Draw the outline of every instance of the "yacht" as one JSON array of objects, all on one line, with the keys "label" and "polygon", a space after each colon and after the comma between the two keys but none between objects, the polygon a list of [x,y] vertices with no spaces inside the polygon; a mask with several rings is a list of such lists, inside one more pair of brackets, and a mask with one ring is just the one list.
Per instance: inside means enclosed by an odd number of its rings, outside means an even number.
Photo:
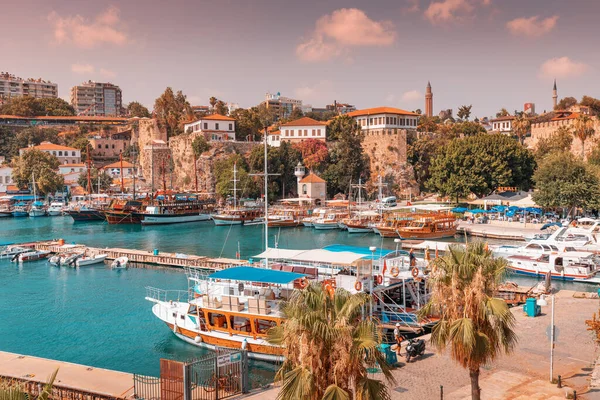
[{"label": "yacht", "polygon": [[514,255],[505,257],[509,264],[508,269],[518,274],[540,277],[550,274],[552,279],[567,280],[576,280],[581,282],[590,281],[590,283],[598,283],[594,278],[599,269],[598,257],[593,253],[587,252],[567,251],[555,253],[536,255]]},{"label": "yacht", "polygon": [[59,216],[63,214],[63,203],[57,202],[52,202],[48,208],[46,213],[50,216]]}]

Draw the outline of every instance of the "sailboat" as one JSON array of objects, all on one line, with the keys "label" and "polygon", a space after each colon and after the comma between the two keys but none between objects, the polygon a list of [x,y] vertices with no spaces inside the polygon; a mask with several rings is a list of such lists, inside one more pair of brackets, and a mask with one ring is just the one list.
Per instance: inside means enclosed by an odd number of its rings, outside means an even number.
[{"label": "sailboat", "polygon": [[34,198],[34,201],[31,206],[29,210],[29,216],[32,217],[37,217],[46,216],[46,210],[42,201],[37,201],[36,186],[35,179],[35,175],[36,174],[32,173],[32,182]]},{"label": "sailboat", "polygon": [[237,164],[234,162],[233,175],[233,207],[230,209],[226,209],[216,214],[212,214],[211,217],[216,226],[231,225],[256,224],[256,222],[261,220],[261,213],[259,210],[250,208],[238,208],[237,203],[237,182],[240,182],[237,178]]}]

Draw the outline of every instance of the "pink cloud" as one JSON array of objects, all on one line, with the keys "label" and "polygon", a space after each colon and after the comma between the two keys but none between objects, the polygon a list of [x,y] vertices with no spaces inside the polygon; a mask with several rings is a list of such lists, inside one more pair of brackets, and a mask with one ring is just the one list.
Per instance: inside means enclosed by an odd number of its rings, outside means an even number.
[{"label": "pink cloud", "polygon": [[402,10],[403,14],[408,14],[415,13],[420,11],[420,0],[406,0],[407,6],[405,6]]},{"label": "pink cloud", "polygon": [[561,57],[559,58],[555,58],[548,60],[541,65],[539,75],[542,78],[548,79],[561,78],[576,77],[580,76],[589,70],[589,65],[582,62],[573,61],[568,57]]},{"label": "pink cloud", "polygon": [[430,22],[430,23],[435,25],[459,22],[464,19],[472,16],[477,6],[481,5],[486,6],[491,5],[491,0],[443,0],[435,2],[431,2],[426,10],[425,9],[424,15]]},{"label": "pink cloud", "polygon": [[93,48],[101,44],[110,44],[122,46],[129,42],[128,36],[120,29],[122,24],[119,14],[120,12],[117,7],[112,6],[91,20],[79,15],[63,17],[54,11],[48,15],[48,21],[52,24],[55,42],[59,44],[71,43],[78,47],[88,49]]},{"label": "pink cloud", "polygon": [[388,46],[394,43],[396,36],[393,24],[389,21],[373,21],[362,10],[354,9],[340,9],[335,11],[330,15],[326,15],[320,18],[316,23],[315,29],[309,37],[297,46],[296,53],[300,59],[311,62],[328,60],[345,53],[350,47],[373,46]]},{"label": "pink cloud", "polygon": [[416,90],[411,90],[413,91],[408,91],[404,93],[403,92],[402,99],[403,101],[409,103],[424,99],[424,96],[420,92]]},{"label": "pink cloud", "polygon": [[71,67],[71,71],[78,74],[92,74],[96,71],[95,70],[94,66],[90,64],[72,64]]},{"label": "pink cloud", "polygon": [[506,23],[507,28],[512,34],[516,36],[539,37],[551,32],[555,27],[559,16],[556,15],[542,20],[539,16],[535,16],[528,18],[517,18]]}]

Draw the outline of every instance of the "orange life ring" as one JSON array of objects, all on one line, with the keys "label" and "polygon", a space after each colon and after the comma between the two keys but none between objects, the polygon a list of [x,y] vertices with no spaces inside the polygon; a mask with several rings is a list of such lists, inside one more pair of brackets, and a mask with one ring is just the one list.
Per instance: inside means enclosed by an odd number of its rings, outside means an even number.
[{"label": "orange life ring", "polygon": [[306,288],[308,285],[308,281],[306,277],[304,277],[300,279],[298,283],[299,287],[302,289]]},{"label": "orange life ring", "polygon": [[393,267],[391,270],[391,274],[393,277],[397,277],[399,275],[399,271],[400,272],[398,267]]},{"label": "orange life ring", "polygon": [[377,275],[376,278],[376,282],[379,286],[380,285],[383,283],[383,276],[381,275]]},{"label": "orange life ring", "polygon": [[415,278],[419,275],[419,271],[418,268],[415,267],[411,269],[411,273],[413,277],[414,278]]},{"label": "orange life ring", "polygon": [[356,291],[361,291],[362,287],[362,283],[360,281],[356,281],[354,287]]}]

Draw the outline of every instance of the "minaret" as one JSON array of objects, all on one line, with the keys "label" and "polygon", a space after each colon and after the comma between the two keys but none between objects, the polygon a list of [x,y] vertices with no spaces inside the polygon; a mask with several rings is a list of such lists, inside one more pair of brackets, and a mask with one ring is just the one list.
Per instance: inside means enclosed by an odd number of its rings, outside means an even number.
[{"label": "minaret", "polygon": [[555,109],[557,108],[558,100],[557,90],[556,79],[554,80],[553,93],[553,109]]},{"label": "minaret", "polygon": [[433,95],[431,86],[430,82],[428,82],[426,90],[425,99],[425,115],[429,117],[433,117]]}]

